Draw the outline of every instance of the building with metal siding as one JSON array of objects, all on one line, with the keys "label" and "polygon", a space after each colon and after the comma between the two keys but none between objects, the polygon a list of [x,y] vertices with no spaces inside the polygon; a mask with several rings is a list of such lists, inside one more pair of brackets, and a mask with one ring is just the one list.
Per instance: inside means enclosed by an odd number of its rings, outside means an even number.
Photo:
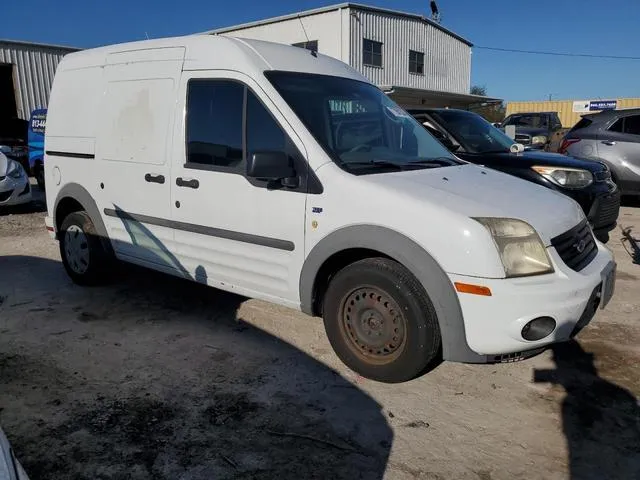
[{"label": "building with metal siding", "polygon": [[[538,112],[558,112],[563,127],[570,128],[574,126],[583,115],[596,112],[583,108],[574,108],[578,105],[584,105],[588,106],[590,102],[595,102],[602,101],[601,99],[591,100],[562,100],[540,101],[520,101],[508,102],[506,108],[506,116],[515,113]],[[640,108],[640,98],[619,98],[611,100],[616,100],[616,109]]]},{"label": "building with metal siding", "polygon": [[[210,31],[206,33],[302,45],[306,42],[317,42],[317,52],[339,59],[355,68],[405,106],[421,106],[462,107],[494,100],[483,97],[469,95],[471,78],[471,42],[423,16],[351,3],[336,5]],[[365,40],[381,43],[381,66],[366,65],[363,60]],[[409,57],[411,51],[423,54],[422,73],[410,72]]]},{"label": "building with metal siding", "polygon": [[32,110],[46,107],[56,68],[59,62],[65,54],[79,50],[74,48],[7,40],[0,40],[0,116],[5,117],[16,116],[24,120],[28,120]]}]

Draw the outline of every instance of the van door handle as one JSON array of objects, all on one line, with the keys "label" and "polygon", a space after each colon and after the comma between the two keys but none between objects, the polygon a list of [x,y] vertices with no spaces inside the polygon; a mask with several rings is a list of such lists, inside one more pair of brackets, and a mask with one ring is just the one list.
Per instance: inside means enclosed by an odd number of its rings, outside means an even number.
[{"label": "van door handle", "polygon": [[186,187],[190,188],[195,189],[199,188],[199,181],[196,179],[184,179],[180,177],[179,176],[176,180],[176,185],[182,187]]},{"label": "van door handle", "polygon": [[154,175],[148,172],[145,176],[145,181],[151,183],[155,183],[164,184],[165,182],[165,177],[162,175]]},{"label": "van door handle", "polygon": [[606,145],[611,146],[616,145],[616,142],[614,141],[601,141],[601,143]]}]

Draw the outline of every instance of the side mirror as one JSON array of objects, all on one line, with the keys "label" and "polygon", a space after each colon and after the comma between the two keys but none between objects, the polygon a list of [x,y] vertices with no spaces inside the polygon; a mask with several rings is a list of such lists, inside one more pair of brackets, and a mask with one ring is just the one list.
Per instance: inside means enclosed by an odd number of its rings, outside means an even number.
[{"label": "side mirror", "polygon": [[256,152],[247,159],[247,176],[255,179],[272,182],[281,182],[286,186],[291,186],[291,180],[296,178],[296,173],[293,167],[291,158],[283,152],[266,151]]}]

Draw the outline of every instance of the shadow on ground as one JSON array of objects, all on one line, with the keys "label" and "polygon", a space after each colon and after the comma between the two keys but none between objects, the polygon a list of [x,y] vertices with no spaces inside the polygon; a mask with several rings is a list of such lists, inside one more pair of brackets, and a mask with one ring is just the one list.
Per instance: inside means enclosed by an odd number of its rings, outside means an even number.
[{"label": "shadow on ground", "polygon": [[554,370],[534,370],[534,378],[536,382],[557,384],[564,388],[566,395],[562,403],[562,422],[569,452],[570,476],[571,480],[617,478],[623,479],[640,478],[640,407],[634,395],[623,388],[600,377],[594,363],[594,355],[585,351],[577,341],[572,341],[553,346],[553,359],[556,365]]},{"label": "shadow on ground", "polygon": [[16,256],[0,258],[0,400],[3,409],[1,419],[15,452],[32,479],[220,479],[224,478],[367,479],[383,478],[394,435],[376,401],[323,364],[293,346],[238,318],[237,308],[246,299],[191,282],[135,268],[121,267],[110,286],[85,289],[70,284],[59,262],[41,258]]}]

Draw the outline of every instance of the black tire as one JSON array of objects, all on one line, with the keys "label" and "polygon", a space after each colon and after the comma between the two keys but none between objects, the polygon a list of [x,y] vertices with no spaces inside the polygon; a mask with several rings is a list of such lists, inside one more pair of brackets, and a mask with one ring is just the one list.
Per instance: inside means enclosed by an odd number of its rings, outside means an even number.
[{"label": "black tire", "polygon": [[[108,257],[90,217],[85,211],[70,213],[64,220],[58,233],[60,253],[65,270],[75,284],[86,286],[95,285],[106,282],[106,268]],[[83,253],[77,256],[71,252],[78,250]]]},{"label": "black tire", "polygon": [[439,355],[441,338],[436,314],[431,301],[421,285],[407,269],[395,261],[384,258],[370,258],[353,263],[339,271],[331,281],[324,298],[323,317],[327,336],[338,357],[350,368],[366,378],[387,383],[397,383],[411,380],[423,372]]},{"label": "black tire", "polygon": [[35,166],[34,171],[34,176],[36,180],[38,186],[43,192],[45,191],[45,187],[44,168],[43,166],[39,164]]}]

